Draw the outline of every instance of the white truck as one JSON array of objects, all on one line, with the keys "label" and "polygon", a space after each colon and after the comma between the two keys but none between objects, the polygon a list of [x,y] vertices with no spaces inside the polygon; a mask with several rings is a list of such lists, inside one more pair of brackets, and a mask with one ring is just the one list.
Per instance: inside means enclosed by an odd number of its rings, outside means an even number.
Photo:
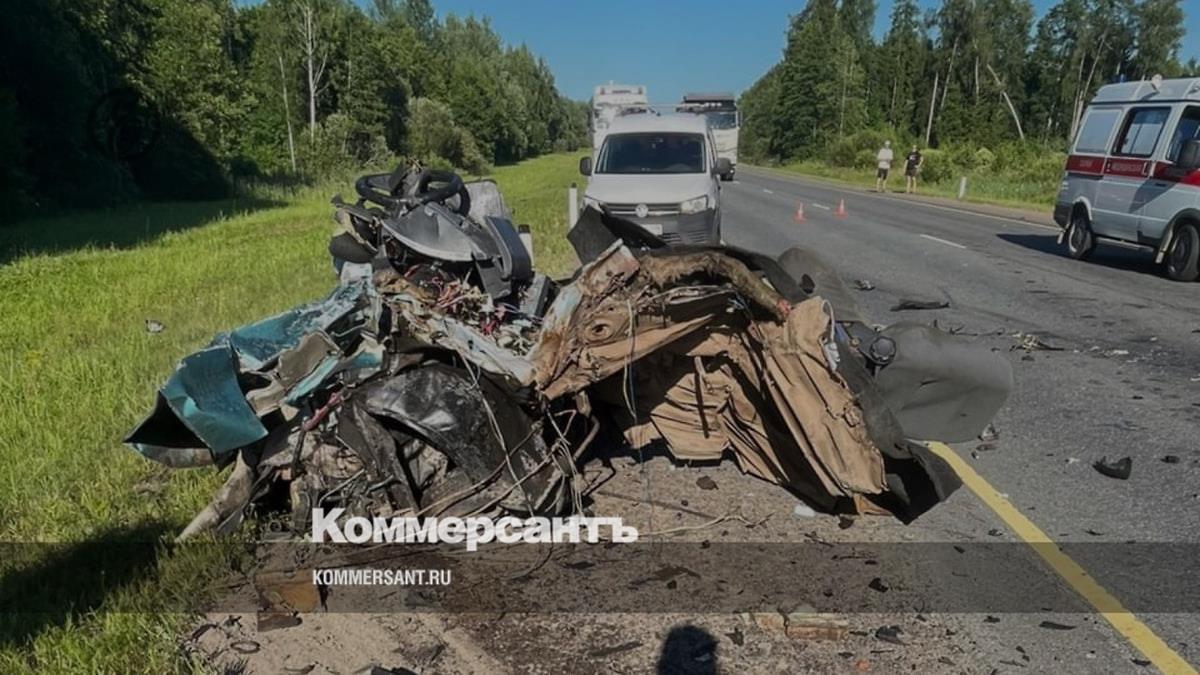
[{"label": "white truck", "polygon": [[728,159],[731,169],[728,174],[720,176],[724,180],[732,180],[737,163],[740,117],[736,104],[736,97],[731,93],[687,93],[675,109],[679,112],[693,113],[703,116],[707,121],[715,142],[718,157]]},{"label": "white truck", "polygon": [[646,86],[642,85],[634,85],[616,84],[611,81],[607,84],[597,85],[594,89],[591,105],[590,127],[593,137],[593,152],[600,149],[604,135],[614,119],[628,112],[641,112],[649,109]]}]

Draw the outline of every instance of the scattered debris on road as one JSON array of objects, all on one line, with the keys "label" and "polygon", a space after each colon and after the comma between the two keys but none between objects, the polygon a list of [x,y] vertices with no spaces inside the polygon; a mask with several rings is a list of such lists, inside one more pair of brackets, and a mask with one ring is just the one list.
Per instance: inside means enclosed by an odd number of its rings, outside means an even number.
[{"label": "scattered debris on road", "polygon": [[1044,629],[1064,631],[1073,630],[1076,626],[1056,622],[1047,620],[1044,620],[1039,623],[1039,627]]},{"label": "scattered debris on road", "polygon": [[1111,462],[1105,456],[1093,464],[1094,469],[1103,475],[1111,478],[1123,480],[1127,480],[1131,476],[1132,462],[1132,458],[1128,456]]},{"label": "scattered debris on road", "polygon": [[[632,224],[588,207],[567,236],[583,265],[570,280],[554,281],[533,269],[531,253],[493,181],[464,182],[452,173],[416,169],[359,178],[357,204],[333,199],[339,231],[329,243],[341,281],[328,297],[217,336],[207,347],[185,358],[160,390],[153,411],[126,439],[140,454],[172,467],[232,466],[228,479],[179,537],[234,530],[254,503],[290,505],[293,531],[305,532],[313,505],[345,508],[344,518],[375,515],[559,514],[578,509],[579,464],[605,424],[636,449],[660,442],[679,461],[718,461],[729,452],[744,472],[789,488],[816,507],[874,513],[883,509],[908,523],[960,486],[952,468],[914,438],[968,441],[989,423],[1012,387],[1011,367],[987,348],[912,322],[877,330],[864,320],[839,277],[803,247],[790,249],[776,259],[730,247],[672,247]],[[947,302],[901,301],[898,309],[946,308]]]},{"label": "scattered debris on road", "polygon": [[1038,351],[1064,351],[1065,348],[1057,346],[1051,345],[1035,334],[1017,333],[1013,337],[1018,338],[1018,344],[1014,345],[1011,350],[1021,349],[1027,352]]},{"label": "scattered debris on road", "polygon": [[863,291],[870,291],[875,289],[875,285],[870,281],[866,279],[856,279],[854,283],[857,289]]},{"label": "scattered debris on road", "polygon": [[906,299],[902,299],[890,309],[894,312],[910,310],[928,310],[948,308],[951,304],[947,301],[937,301]]},{"label": "scattered debris on road", "polygon": [[1000,437],[1000,435],[994,424],[989,423],[980,433],[978,436],[978,440],[985,443],[991,443],[997,441]]},{"label": "scattered debris on road", "polygon": [[888,643],[903,646],[908,645],[899,637],[903,632],[899,626],[895,625],[878,626],[874,634],[875,638]]}]

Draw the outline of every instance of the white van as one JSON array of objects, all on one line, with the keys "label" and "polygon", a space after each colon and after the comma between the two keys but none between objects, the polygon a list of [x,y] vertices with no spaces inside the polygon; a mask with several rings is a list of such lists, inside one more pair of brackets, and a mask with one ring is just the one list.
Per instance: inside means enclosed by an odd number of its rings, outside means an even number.
[{"label": "white van", "polygon": [[1154,250],[1156,263],[1164,263],[1169,278],[1190,282],[1200,277],[1200,78],[1162,80],[1158,75],[1152,80],[1102,86],[1086,111],[1067,162],[1054,210],[1055,221],[1064,228],[1059,238],[1072,258],[1087,259],[1099,241],[1109,239],[1140,245]]},{"label": "white van", "polygon": [[590,178],[583,198],[586,205],[633,222],[669,244],[717,244],[721,241],[720,176],[733,170],[729,159],[717,157],[713,138],[704,117],[690,115],[662,115],[643,113],[617,117],[608,127],[595,158],[585,157],[580,160],[580,172]]}]

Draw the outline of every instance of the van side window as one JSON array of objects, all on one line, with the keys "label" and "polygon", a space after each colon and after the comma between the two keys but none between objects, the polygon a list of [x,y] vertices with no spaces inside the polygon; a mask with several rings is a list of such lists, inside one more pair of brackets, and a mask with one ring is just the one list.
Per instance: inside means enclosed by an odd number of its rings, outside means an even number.
[{"label": "van side window", "polygon": [[1075,153],[1106,154],[1112,131],[1120,116],[1120,110],[1093,110],[1089,111],[1078,133],[1075,148]]},{"label": "van side window", "polygon": [[1142,157],[1148,157],[1152,155],[1170,112],[1170,108],[1137,108],[1130,112],[1121,135],[1118,141],[1114,154],[1127,156]]},{"label": "van side window", "polygon": [[1172,136],[1166,159],[1172,162],[1177,161],[1183,145],[1188,140],[1200,138],[1200,107],[1190,106],[1184,110]]}]

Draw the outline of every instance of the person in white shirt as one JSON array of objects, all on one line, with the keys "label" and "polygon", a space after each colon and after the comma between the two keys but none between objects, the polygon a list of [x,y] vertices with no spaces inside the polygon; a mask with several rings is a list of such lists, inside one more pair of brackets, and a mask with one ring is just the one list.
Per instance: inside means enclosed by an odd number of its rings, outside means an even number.
[{"label": "person in white shirt", "polygon": [[883,147],[877,152],[877,172],[876,191],[881,192],[886,191],[886,185],[891,165],[894,159],[893,150],[892,152],[890,141],[885,141]]}]

